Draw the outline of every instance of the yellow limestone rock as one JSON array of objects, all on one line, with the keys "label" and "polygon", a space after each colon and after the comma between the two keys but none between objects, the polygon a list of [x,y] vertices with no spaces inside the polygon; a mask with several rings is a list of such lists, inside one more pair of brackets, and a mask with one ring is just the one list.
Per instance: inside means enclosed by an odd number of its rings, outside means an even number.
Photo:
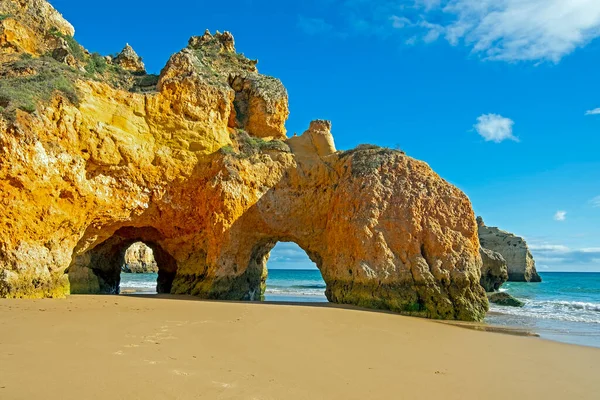
[{"label": "yellow limestone rock", "polygon": [[126,70],[133,72],[141,73],[145,73],[145,66],[142,60],[129,44],[127,44],[118,56],[114,60],[114,62]]},{"label": "yellow limestone rock", "polygon": [[[330,301],[435,318],[481,320],[487,309],[487,299],[479,283],[481,263],[475,218],[467,196],[434,173],[428,165],[393,150],[366,145],[346,152],[336,151],[327,121],[314,121],[303,135],[286,141],[287,93],[279,80],[258,74],[255,62],[235,53],[232,35],[209,33],[191,40],[189,47],[172,56],[157,81],[155,92],[135,93],[110,84],[103,74],[91,79],[61,66],[73,78],[77,96],[69,99],[67,90],[60,86],[48,100],[38,99],[35,110],[11,109],[11,99],[3,100],[14,114],[0,114],[0,297],[59,297],[71,293],[119,293],[119,269],[125,249],[137,241],[150,246],[158,267],[158,292],[179,293],[215,299],[256,300],[262,298],[269,252],[278,241],[296,242],[319,267],[327,286],[326,295]],[[34,63],[33,73],[38,73],[49,65]],[[14,64],[4,63],[1,70],[10,70]]]},{"label": "yellow limestone rock", "polygon": [[315,156],[322,157],[327,156],[336,152],[333,136],[330,131],[331,129],[331,123],[328,121],[318,120],[310,123],[309,129],[300,136],[295,136],[288,139],[287,142],[294,154],[301,156]]},{"label": "yellow limestone rock", "polygon": [[39,55],[43,54],[55,45],[57,37],[55,33],[72,37],[75,31],[71,24],[45,0],[1,0],[0,5],[0,14],[3,18],[0,22],[0,49],[4,52],[19,52],[23,51],[32,54]]}]

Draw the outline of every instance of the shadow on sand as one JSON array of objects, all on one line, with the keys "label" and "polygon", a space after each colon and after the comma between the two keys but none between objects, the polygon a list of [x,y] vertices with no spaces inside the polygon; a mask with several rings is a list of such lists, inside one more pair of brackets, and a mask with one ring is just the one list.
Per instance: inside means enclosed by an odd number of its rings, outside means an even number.
[{"label": "shadow on sand", "polygon": [[[192,301],[210,303],[224,303],[254,305],[258,306],[262,305],[271,306],[288,306],[318,308],[329,308],[394,315],[399,317],[410,318],[418,318],[403,315],[386,310],[379,310],[363,308],[351,305],[338,304],[327,302],[303,302],[281,301],[246,301],[214,300],[204,299],[189,295],[123,293],[117,296],[122,296],[158,300]],[[474,322],[439,320],[429,320],[429,321],[473,330],[508,334],[517,336],[534,337],[539,337],[539,335],[530,331],[520,328],[490,325],[483,323]]]}]

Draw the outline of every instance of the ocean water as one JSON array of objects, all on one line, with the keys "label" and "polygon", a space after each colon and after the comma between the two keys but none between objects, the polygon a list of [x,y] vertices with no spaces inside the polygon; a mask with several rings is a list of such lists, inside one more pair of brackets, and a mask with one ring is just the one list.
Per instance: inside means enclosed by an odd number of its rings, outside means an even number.
[{"label": "ocean water", "polygon": [[[317,270],[293,270],[271,269],[268,274],[267,285],[265,296],[265,301],[312,302],[327,302],[325,295],[325,284],[319,271]],[[134,274],[122,273],[121,276],[120,288],[122,293],[144,294],[151,293],[156,293],[156,288],[157,274]]]},{"label": "ocean water", "polygon": [[142,273],[138,274],[132,273],[121,273],[120,289],[122,293],[147,294],[156,293],[157,282],[158,274],[154,273]]},{"label": "ocean water", "polygon": [[536,283],[507,282],[502,286],[502,290],[525,302],[525,306],[521,308],[499,306],[492,304],[486,322],[490,324],[519,327],[538,333],[542,338],[569,343],[591,346],[600,347],[600,273],[569,273],[548,272],[540,274],[543,282]]},{"label": "ocean water", "polygon": [[[543,283],[525,283],[509,282],[504,284],[501,289],[525,302],[525,307],[519,308],[498,306],[493,304],[485,322],[489,324],[522,328],[534,332],[547,339],[575,344],[600,347],[600,273],[540,273]],[[319,270],[295,270],[271,269],[268,276],[265,300],[270,301],[297,302],[326,302],[325,285]],[[157,274],[121,274],[121,293],[155,293]]]},{"label": "ocean water", "polygon": [[265,301],[284,301],[317,302],[327,302],[325,295],[325,290],[326,286],[319,270],[295,270],[272,269],[268,271],[267,285],[265,295]]}]

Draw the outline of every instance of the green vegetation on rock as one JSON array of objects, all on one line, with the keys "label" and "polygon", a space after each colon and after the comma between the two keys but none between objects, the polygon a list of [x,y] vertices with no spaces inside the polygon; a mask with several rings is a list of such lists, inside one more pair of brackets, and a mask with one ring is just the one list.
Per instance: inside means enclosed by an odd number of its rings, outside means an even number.
[{"label": "green vegetation on rock", "polygon": [[134,80],[134,84],[130,90],[130,91],[138,93],[143,93],[152,92],[156,91],[159,79],[159,75],[149,74],[139,76],[135,76]]},{"label": "green vegetation on rock", "polygon": [[108,64],[105,58],[98,53],[93,53],[89,58],[87,64],[85,68],[89,74],[93,74],[97,73],[101,74],[105,73],[108,68]]},{"label": "green vegetation on rock", "polygon": [[352,157],[352,175],[357,176],[365,176],[380,168],[384,164],[389,161],[395,156],[400,155],[405,155],[404,151],[367,144],[360,144],[356,148],[339,153],[341,158]]},{"label": "green vegetation on rock", "polygon": [[10,119],[14,116],[17,109],[31,113],[35,111],[39,101],[48,102],[54,93],[58,91],[74,104],[78,104],[79,100],[74,83],[79,74],[73,69],[49,57],[33,58],[29,56],[24,56],[19,60],[5,65],[0,72],[0,106],[5,117]]},{"label": "green vegetation on rock", "polygon": [[64,39],[72,55],[78,60],[83,61],[85,58],[85,53],[84,49],[72,36],[63,34],[55,28],[50,31],[50,34],[58,38]]},{"label": "green vegetation on rock", "polygon": [[287,153],[291,153],[289,146],[284,141],[276,139],[274,140],[267,140],[251,136],[246,132],[240,129],[238,129],[235,134],[231,134],[230,136],[237,148],[231,145],[224,146],[219,150],[222,154],[234,156],[241,159],[244,158],[250,158],[265,152],[271,151]]},{"label": "green vegetation on rock", "polygon": [[6,270],[0,272],[0,298],[64,298],[69,295],[70,291],[68,276],[64,274],[47,278],[24,273],[18,275]]},{"label": "green vegetation on rock", "polygon": [[57,91],[74,104],[78,106],[79,98],[75,84],[77,79],[86,78],[106,83],[116,88],[133,92],[143,93],[155,91],[159,77],[155,75],[135,75],[117,65],[112,65],[101,55],[96,53],[86,56],[83,49],[72,37],[64,35],[57,31],[52,31],[53,35],[64,38],[75,58],[85,63],[85,72],[61,62],[48,55],[37,58],[25,53],[17,60],[3,64],[0,70],[0,112],[6,119],[13,120],[17,109],[33,114],[39,103],[48,103]]},{"label": "green vegetation on rock", "polygon": [[0,14],[0,22],[11,17],[13,16],[9,14]]}]

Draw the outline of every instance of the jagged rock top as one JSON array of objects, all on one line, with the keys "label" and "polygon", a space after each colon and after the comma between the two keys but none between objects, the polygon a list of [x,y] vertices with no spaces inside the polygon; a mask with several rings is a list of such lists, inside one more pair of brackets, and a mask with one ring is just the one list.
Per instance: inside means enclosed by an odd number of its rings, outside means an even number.
[{"label": "jagged rock top", "polygon": [[197,60],[196,65],[200,73],[207,79],[231,87],[236,91],[249,90],[274,102],[282,98],[287,98],[287,91],[279,79],[259,74],[256,66],[259,61],[246,58],[243,54],[236,52],[234,45],[234,36],[228,32],[221,33],[217,31],[213,36],[208,30],[202,36],[191,37],[188,48]]},{"label": "jagged rock top", "polygon": [[287,91],[279,79],[260,74],[256,67],[258,61],[249,59],[235,51],[233,35],[229,32],[212,34],[208,30],[203,35],[190,38],[188,47],[173,55],[161,73],[158,88],[161,92],[166,87],[171,87],[185,79],[192,79],[217,89],[226,97],[233,95],[234,112],[228,127],[242,129],[255,136],[285,139],[285,122],[289,114]]},{"label": "jagged rock top", "polygon": [[57,11],[47,2],[43,0],[1,0],[0,5],[0,46],[1,53],[6,54],[24,52],[36,55],[42,55],[57,47],[56,38],[61,35],[70,37],[74,36],[75,31],[72,25]]},{"label": "jagged rock top", "polygon": [[3,0],[0,3],[0,13],[11,18],[15,18],[24,22],[29,26],[37,28],[44,31],[49,31],[53,28],[66,35],[74,36],[75,30],[73,26],[50,4],[44,0]]},{"label": "jagged rock top", "polygon": [[145,66],[141,58],[128,43],[126,45],[118,56],[114,59],[114,63],[120,66],[126,70],[133,72],[145,73]]},{"label": "jagged rock top", "polygon": [[213,46],[216,42],[225,52],[235,53],[235,43],[233,35],[227,31],[221,33],[217,30],[214,36],[211,34],[209,30],[206,30],[203,36],[193,36],[189,39],[188,43],[188,47],[198,50],[204,46]]}]

